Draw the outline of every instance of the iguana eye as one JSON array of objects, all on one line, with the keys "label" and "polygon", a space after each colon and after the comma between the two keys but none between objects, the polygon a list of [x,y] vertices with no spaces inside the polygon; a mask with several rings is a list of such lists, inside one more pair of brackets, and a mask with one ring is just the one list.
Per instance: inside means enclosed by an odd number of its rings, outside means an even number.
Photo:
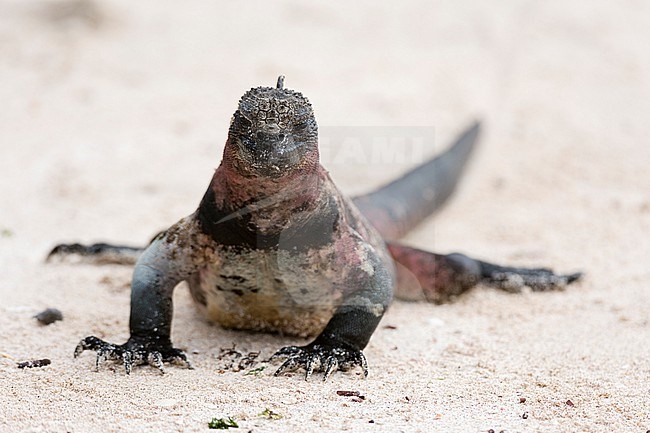
[{"label": "iguana eye", "polygon": [[251,127],[252,125],[251,121],[250,121],[245,117],[241,115],[240,114],[237,118],[238,123],[244,128],[247,129]]}]

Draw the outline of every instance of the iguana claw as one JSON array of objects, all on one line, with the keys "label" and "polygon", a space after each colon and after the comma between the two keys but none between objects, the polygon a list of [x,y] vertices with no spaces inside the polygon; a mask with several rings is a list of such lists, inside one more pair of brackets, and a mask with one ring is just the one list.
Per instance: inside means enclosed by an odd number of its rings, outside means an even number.
[{"label": "iguana claw", "polygon": [[276,352],[270,359],[289,358],[275,371],[274,376],[278,376],[287,371],[292,371],[302,367],[305,369],[305,380],[308,380],[314,371],[320,371],[324,372],[323,382],[327,380],[331,374],[337,370],[346,371],[358,366],[362,368],[365,378],[368,374],[368,366],[366,358],[361,350],[339,346],[312,343],[306,346],[291,346],[285,347]]},{"label": "iguana claw", "polygon": [[184,364],[187,368],[192,369],[191,365],[185,354],[182,350],[171,347],[171,345],[161,345],[157,348],[150,342],[146,342],[140,341],[136,338],[132,338],[122,345],[116,345],[107,342],[94,336],[89,336],[80,341],[76,347],[74,353],[75,358],[86,350],[92,350],[97,353],[96,360],[96,370],[99,370],[100,364],[107,360],[111,360],[123,363],[127,376],[131,371],[133,366],[147,364],[158,369],[163,374],[165,373],[164,366],[164,362],[168,362],[180,364]]},{"label": "iguana claw", "polygon": [[483,267],[488,269],[487,275],[485,275],[483,282],[503,290],[514,293],[518,293],[525,287],[529,287],[534,291],[543,291],[562,290],[568,285],[579,280],[583,277],[583,273],[579,272],[570,274],[555,274],[552,270],[545,268],[535,268],[531,269],[506,267],[499,267],[492,265],[487,266],[485,263]]}]

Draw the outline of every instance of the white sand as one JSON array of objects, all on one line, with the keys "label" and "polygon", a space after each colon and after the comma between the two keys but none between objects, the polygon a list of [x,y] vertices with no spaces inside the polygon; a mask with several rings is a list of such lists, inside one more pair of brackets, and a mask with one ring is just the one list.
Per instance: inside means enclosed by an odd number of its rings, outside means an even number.
[{"label": "white sand", "polygon": [[[650,50],[650,3],[641,1],[501,2],[451,1],[337,3],[325,2],[210,2],[107,1],[67,19],[60,2],[0,1],[0,231],[0,431],[13,432],[205,431],[211,417],[234,416],[244,431],[369,431],[644,432],[650,428],[650,171]],[[235,343],[244,352],[260,350],[265,357],[280,347],[300,340],[222,330],[198,318],[184,286],[177,291],[173,341],[190,352],[196,371],[170,368],[164,377],[145,367],[126,377],[119,366],[104,366],[96,374],[91,353],[74,360],[71,352],[79,339],[91,333],[118,343],[127,339],[130,268],[43,263],[44,256],[56,242],[110,240],[138,244],[195,209],[219,160],[229,119],[241,94],[251,86],[272,85],[279,72],[287,75],[286,86],[303,91],[312,100],[321,126],[416,125],[435,126],[437,151],[476,116],[485,122],[484,138],[458,193],[445,210],[410,236],[409,243],[443,252],[460,251],[494,261],[524,265],[548,265],[562,271],[586,270],[586,281],[565,292],[514,296],[481,287],[448,306],[395,303],[365,351],[372,371],[367,381],[354,374],[336,374],[328,383],[304,382],[300,376],[273,378],[269,368],[258,377],[219,372],[218,349]],[[328,167],[341,188],[355,193],[372,187],[407,168],[399,163],[378,169],[368,162],[357,167],[334,163]],[[43,328],[30,317],[50,305],[63,310],[65,321]],[[53,363],[41,369],[17,370],[16,361],[48,357]],[[360,404],[336,395],[335,390],[360,390],[367,398]],[[285,416],[280,420],[264,420],[258,416],[266,407]]]}]

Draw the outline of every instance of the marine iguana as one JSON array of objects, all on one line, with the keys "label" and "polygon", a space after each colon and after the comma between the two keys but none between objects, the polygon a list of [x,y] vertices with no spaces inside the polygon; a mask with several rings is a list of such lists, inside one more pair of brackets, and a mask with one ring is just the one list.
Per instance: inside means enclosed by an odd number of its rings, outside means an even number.
[{"label": "marine iguana", "polygon": [[123,362],[127,375],[136,364],[149,364],[164,372],[163,362],[179,362],[191,367],[183,351],[173,347],[170,337],[172,321],[172,292],[179,282],[188,281],[192,297],[208,318],[228,328],[317,337],[305,346],[283,347],[271,359],[287,358],[274,375],[304,367],[306,380],[315,371],[324,371],[324,381],[336,370],[347,370],[359,365],[367,377],[367,360],[362,352],[394,297],[442,303],[482,282],[516,293],[526,285],[537,291],[558,289],[580,278],[580,274],[557,275],[548,269],[528,269],[500,266],[456,254],[440,255],[401,245],[395,241],[437,209],[452,192],[479,135],[479,123],[472,126],[445,153],[425,163],[395,181],[367,195],[349,199],[339,191],[319,162],[317,124],[309,100],[298,92],[284,88],[284,77],[279,77],[276,87],[254,87],[243,95],[231,121],[223,157],[197,210],[155,237],[145,249],[98,244],[89,246],[64,244],[55,247],[50,256],[78,253],[101,260],[136,260],[131,289],[130,338],[122,345],[111,344],[93,336],[83,338],[74,350],[75,358],[85,350],[97,351],[96,366],[107,359]]}]

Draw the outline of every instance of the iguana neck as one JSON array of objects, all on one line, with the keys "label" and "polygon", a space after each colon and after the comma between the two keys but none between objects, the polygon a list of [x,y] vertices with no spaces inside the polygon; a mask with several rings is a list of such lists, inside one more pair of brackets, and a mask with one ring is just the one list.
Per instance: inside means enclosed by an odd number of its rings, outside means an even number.
[{"label": "iguana neck", "polygon": [[284,208],[296,208],[313,205],[321,193],[321,183],[327,176],[325,170],[318,164],[295,171],[287,175],[277,178],[262,177],[249,175],[248,173],[242,174],[238,168],[224,160],[215,173],[210,186],[214,191],[217,205],[234,210],[244,207],[257,208],[272,208],[280,206]]}]

